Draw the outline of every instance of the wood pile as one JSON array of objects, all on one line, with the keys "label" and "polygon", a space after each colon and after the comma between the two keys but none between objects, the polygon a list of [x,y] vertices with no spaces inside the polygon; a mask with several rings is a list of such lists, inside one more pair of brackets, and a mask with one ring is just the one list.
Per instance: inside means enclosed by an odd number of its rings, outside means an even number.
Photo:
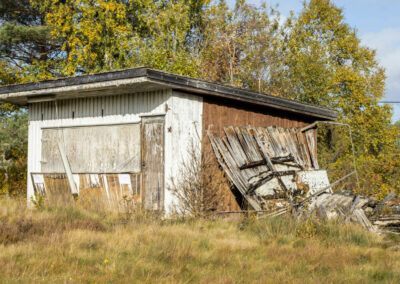
[{"label": "wood pile", "polygon": [[318,216],[322,219],[341,219],[346,222],[357,222],[367,229],[374,232],[385,232],[400,233],[400,201],[392,201],[395,196],[392,192],[381,202],[357,195],[350,191],[332,192],[331,187],[356,173],[353,172],[331,184],[325,171],[319,169],[316,152],[316,139],[314,130],[303,132],[299,129],[288,129],[276,127],[228,127],[224,128],[225,135],[221,137],[208,133],[213,150],[220,166],[225,172],[233,184],[248,202],[250,209],[260,212],[265,216],[277,216],[290,212],[297,218],[307,218],[313,214]]},{"label": "wood pile", "polygon": [[392,192],[381,202],[377,205],[370,219],[375,226],[382,232],[389,232],[393,233],[400,234],[400,199],[395,199],[395,194]]},{"label": "wood pile", "polygon": [[362,197],[350,191],[339,191],[341,192],[329,193],[324,193],[314,198],[307,210],[309,211],[315,211],[323,219],[341,219],[345,221],[351,221],[360,224],[367,229],[373,232],[400,234],[400,200],[398,199],[393,200],[395,196],[395,193],[390,193],[386,198],[379,202],[372,198]]}]

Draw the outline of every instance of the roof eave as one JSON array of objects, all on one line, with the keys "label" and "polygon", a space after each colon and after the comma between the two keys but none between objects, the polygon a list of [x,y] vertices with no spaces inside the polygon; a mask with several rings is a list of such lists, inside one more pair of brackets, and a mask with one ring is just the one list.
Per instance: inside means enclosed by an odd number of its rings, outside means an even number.
[{"label": "roof eave", "polygon": [[117,86],[120,90],[124,87],[126,91],[138,91],[137,87],[141,84],[151,84],[152,89],[161,88],[171,88],[180,90],[205,96],[214,96],[266,107],[278,109],[309,116],[325,120],[335,120],[339,114],[336,111],[326,108],[279,97],[259,93],[234,87],[209,82],[197,79],[142,67],[130,69],[87,75],[23,84],[6,86],[0,87],[0,101],[4,101],[22,105],[29,103],[29,99],[33,97],[36,103],[43,97],[43,100],[48,100],[48,95],[54,95],[54,99],[61,99],[71,97],[85,97],[91,92],[106,90],[111,90]]}]

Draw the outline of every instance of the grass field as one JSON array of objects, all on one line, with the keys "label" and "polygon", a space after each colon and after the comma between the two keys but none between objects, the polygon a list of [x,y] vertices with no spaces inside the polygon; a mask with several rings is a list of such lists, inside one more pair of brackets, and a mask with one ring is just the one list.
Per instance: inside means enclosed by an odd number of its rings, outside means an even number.
[{"label": "grass field", "polygon": [[137,214],[130,216],[90,212],[76,207],[59,208],[45,207],[39,210],[27,210],[25,201],[0,199],[0,283],[130,283],[134,282],[189,283],[269,283],[292,282],[306,283],[315,282],[333,283],[352,282],[373,282],[400,283],[400,252],[393,249],[400,244],[397,236],[375,236],[358,227],[333,223],[321,224],[315,222],[295,223],[287,218],[254,220],[250,217],[236,220],[162,220]]}]

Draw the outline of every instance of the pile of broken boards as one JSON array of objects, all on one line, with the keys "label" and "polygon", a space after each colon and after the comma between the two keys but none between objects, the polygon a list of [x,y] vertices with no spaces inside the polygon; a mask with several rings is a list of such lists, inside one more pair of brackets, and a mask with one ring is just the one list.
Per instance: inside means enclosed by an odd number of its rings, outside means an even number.
[{"label": "pile of broken boards", "polygon": [[305,202],[296,203],[298,216],[308,216],[315,212],[317,216],[324,220],[335,219],[341,220],[345,222],[351,222],[358,223],[367,229],[373,232],[400,234],[400,199],[394,199],[395,194],[391,193],[384,199],[380,202],[373,198],[369,198],[354,194],[352,191],[338,191],[334,193],[324,192],[316,195],[311,198],[306,198],[305,201],[309,200],[308,206],[303,206]]},{"label": "pile of broken boards", "polygon": [[279,208],[300,200],[322,188],[329,186],[329,182],[326,171],[319,170],[316,152],[316,138],[314,129],[303,132],[299,129],[271,127],[266,128],[258,127],[228,127],[224,129],[225,134],[221,137],[208,133],[209,139],[218,162],[229,178],[250,206],[256,211],[271,210]]},{"label": "pile of broken boards", "polygon": [[[258,212],[262,212],[266,215],[280,215],[290,211],[298,217],[309,215],[314,212],[325,219],[338,218],[343,218],[347,221],[354,221],[375,232],[383,220],[378,217],[376,207],[377,202],[369,199],[353,195],[348,192],[332,193],[331,187],[335,184],[330,184],[326,171],[319,169],[316,151],[316,133],[314,129],[309,129],[303,132],[301,129],[272,127],[249,127],[224,127],[224,135],[220,137],[208,131],[208,135],[212,147],[219,164],[224,171],[251,208]],[[397,225],[391,225],[391,231],[395,231]],[[400,219],[396,219],[398,224]]]}]

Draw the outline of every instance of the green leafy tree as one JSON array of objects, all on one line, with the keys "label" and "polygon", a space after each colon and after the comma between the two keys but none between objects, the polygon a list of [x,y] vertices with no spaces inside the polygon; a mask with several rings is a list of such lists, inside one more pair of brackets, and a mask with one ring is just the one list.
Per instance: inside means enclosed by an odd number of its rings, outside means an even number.
[{"label": "green leafy tree", "polygon": [[[400,132],[400,120],[398,120],[395,124],[395,125],[398,129]],[[398,147],[400,150],[400,137],[398,140]]]},{"label": "green leafy tree", "polygon": [[60,49],[61,45],[60,41],[56,38],[51,38],[51,28],[45,24],[45,12],[33,6],[29,0],[2,0],[0,3],[0,19],[1,23],[0,30],[0,49],[1,61],[5,62],[13,68],[17,68],[20,72],[34,64],[37,65],[41,62],[47,62],[46,68],[40,72],[49,73],[54,73],[58,59],[61,53]]},{"label": "green leafy tree", "polygon": [[[199,57],[196,52],[196,48],[201,40],[198,33],[200,17],[193,16],[193,13],[202,13],[202,6],[205,1],[199,1],[194,6],[188,4],[188,1],[151,1],[153,2],[146,6],[141,16],[141,20],[146,23],[147,35],[135,34],[133,38],[133,45],[136,47],[132,65],[143,65],[163,70],[197,77],[199,66]],[[195,0],[190,3],[194,4]]]},{"label": "green leafy tree", "polygon": [[[342,10],[338,8],[329,0],[311,0],[304,3],[304,7],[298,17],[292,16],[287,23],[285,36],[282,41],[282,49],[284,53],[284,67],[281,78],[281,95],[306,102],[322,105],[338,110],[339,114],[339,121],[350,125],[356,149],[357,160],[360,170],[361,186],[360,190],[370,193],[378,192],[384,194],[391,189],[400,190],[399,185],[391,183],[391,176],[400,174],[395,169],[386,173],[381,173],[387,178],[378,183],[371,167],[372,163],[378,167],[382,166],[386,159],[391,159],[399,132],[391,123],[392,111],[391,107],[377,104],[384,97],[385,77],[385,72],[379,65],[375,57],[375,51],[361,45],[357,33],[344,22]],[[333,148],[341,148],[343,155],[325,155],[325,167],[336,170],[332,176],[336,178],[348,171],[351,164],[351,148],[346,132],[341,132],[340,139],[330,139],[332,133],[325,132],[323,142],[326,154]],[[357,185],[353,183],[349,185],[355,189]]]},{"label": "green leafy tree", "polygon": [[26,192],[27,148],[27,114],[26,110],[20,109],[12,112],[12,114],[0,117],[0,194],[16,195],[23,194]]},{"label": "green leafy tree", "polygon": [[208,9],[206,13],[203,48],[200,50],[201,54],[201,77],[208,80],[221,82],[257,90],[261,92],[269,91],[269,82],[273,74],[269,72],[271,70],[271,66],[278,62],[280,57],[278,36],[279,30],[279,15],[273,8],[269,11],[265,5],[258,7],[248,4],[244,1],[237,1],[234,8],[230,9],[225,1],[219,1]]},{"label": "green leafy tree", "polygon": [[[0,194],[7,194],[11,195],[22,194],[26,192],[26,188],[27,142],[27,129],[28,125],[27,120],[27,114],[26,110],[11,104],[0,103]],[[0,60],[0,84],[11,84],[19,81],[20,71],[17,67],[13,67],[6,62]]]},{"label": "green leafy tree", "polygon": [[[59,49],[62,53],[62,57],[57,67],[58,73],[67,76],[83,73],[96,72],[113,69],[126,67],[125,63],[129,62],[128,57],[132,47],[129,43],[129,38],[132,31],[132,16],[135,12],[129,3],[133,3],[136,1],[102,0],[95,1],[89,0],[67,0],[63,1],[55,0],[32,0],[33,6],[46,16],[44,18],[47,26],[51,28],[50,35],[54,40],[57,39],[63,43]],[[34,65],[33,68],[37,70],[41,70],[48,64],[48,60]]]},{"label": "green leafy tree", "polygon": [[[55,41],[50,39],[49,28],[45,25],[42,14],[30,4],[29,0],[2,0],[0,6],[0,85],[11,84],[22,82],[26,80],[25,71],[33,64],[38,61],[43,61],[54,57],[60,52],[59,47]],[[20,108],[11,104],[0,103],[0,193],[16,194],[21,193],[26,191],[26,172],[27,116],[26,110]]]},{"label": "green leafy tree", "polygon": [[[68,0],[64,1],[56,0],[32,0],[34,7],[45,13],[46,24],[51,28],[51,35],[53,39],[59,39],[62,43],[63,59],[58,66],[60,74],[68,76],[84,73],[88,73],[145,65],[182,74],[189,74],[194,76],[196,72],[193,45],[197,38],[199,28],[202,24],[202,15],[206,0],[197,1],[189,0],[174,1],[160,0],[141,0],[137,1],[129,0]],[[35,65],[36,70],[44,69],[39,65]]]}]

